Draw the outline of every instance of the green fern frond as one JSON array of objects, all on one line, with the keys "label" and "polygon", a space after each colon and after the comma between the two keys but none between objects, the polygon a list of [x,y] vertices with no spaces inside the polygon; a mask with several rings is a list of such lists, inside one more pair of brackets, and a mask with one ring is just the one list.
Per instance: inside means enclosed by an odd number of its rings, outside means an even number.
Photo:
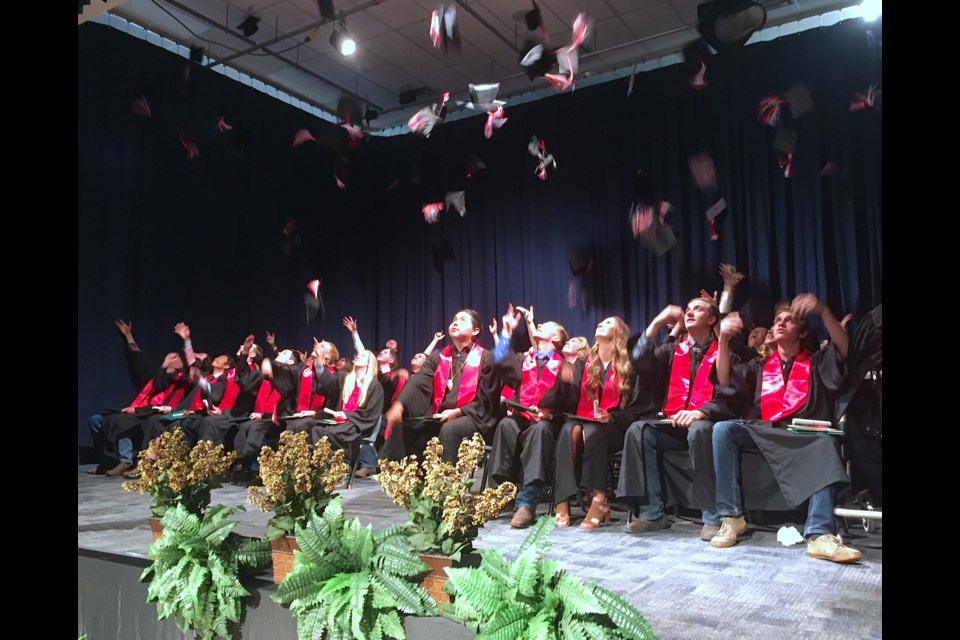
[{"label": "green fern frond", "polygon": [[534,555],[528,551],[520,554],[514,563],[513,568],[513,577],[516,582],[516,587],[519,594],[528,598],[532,598],[536,593],[536,589],[540,572],[540,568]]},{"label": "green fern frond", "polygon": [[325,611],[321,608],[315,608],[297,618],[297,635],[299,640],[322,640],[326,631],[326,618]]},{"label": "green fern frond", "polygon": [[495,581],[481,571],[468,568],[453,568],[447,570],[449,578],[444,588],[446,592],[456,595],[457,601],[465,600],[477,611],[481,619],[489,619],[500,607],[507,591],[507,587],[501,583]]},{"label": "green fern frond", "polygon": [[482,559],[480,569],[492,579],[505,584],[512,584],[512,568],[510,564],[497,549],[485,549],[480,552]]},{"label": "green fern frond", "polygon": [[391,610],[379,616],[378,618],[381,623],[381,628],[384,635],[399,640],[405,640],[405,634],[400,617],[395,610]]},{"label": "green fern frond", "polygon": [[301,565],[290,572],[279,586],[273,600],[282,606],[290,606],[293,602],[319,594],[324,583],[332,577],[335,573],[332,567],[324,563],[322,564]]},{"label": "green fern frond", "polygon": [[420,587],[398,577],[387,574],[379,574],[373,578],[392,595],[395,601],[395,607],[404,613],[422,616],[429,615],[434,605],[428,594]]},{"label": "green fern frond", "polygon": [[530,532],[521,545],[518,551],[518,557],[524,554],[525,551],[532,550],[536,551],[535,556],[539,559],[549,546],[549,536],[555,526],[555,519],[545,514],[538,519],[534,525],[530,528]]},{"label": "green fern frond", "polygon": [[655,638],[652,628],[641,613],[632,605],[616,594],[596,584],[590,585],[595,596],[623,637],[635,640],[645,640]]},{"label": "green fern frond", "polygon": [[482,631],[476,640],[515,640],[521,637],[527,625],[528,610],[520,604],[512,603],[501,608],[487,625],[481,627]]},{"label": "green fern frond", "polygon": [[400,525],[394,524],[373,532],[373,543],[378,546],[385,543],[392,538],[401,537],[404,535],[404,528]]},{"label": "green fern frond", "polygon": [[237,548],[235,557],[240,565],[251,568],[261,568],[267,566],[271,560],[271,554],[269,545],[266,540],[258,538],[245,538]]},{"label": "green fern frond", "polygon": [[565,573],[560,576],[555,588],[557,595],[563,603],[565,610],[578,614],[601,614],[606,612],[594,593],[591,587]]},{"label": "green fern frond", "polygon": [[422,574],[429,571],[429,567],[403,543],[402,538],[397,537],[377,547],[376,554],[371,561],[382,572],[408,577]]},{"label": "green fern frond", "polygon": [[367,571],[351,574],[349,589],[351,596],[351,606],[353,610],[363,612],[365,604],[365,600],[370,588],[371,576]]},{"label": "green fern frond", "polygon": [[322,519],[330,528],[335,530],[341,528],[344,521],[343,502],[342,496],[336,495],[328,504],[323,513]]}]

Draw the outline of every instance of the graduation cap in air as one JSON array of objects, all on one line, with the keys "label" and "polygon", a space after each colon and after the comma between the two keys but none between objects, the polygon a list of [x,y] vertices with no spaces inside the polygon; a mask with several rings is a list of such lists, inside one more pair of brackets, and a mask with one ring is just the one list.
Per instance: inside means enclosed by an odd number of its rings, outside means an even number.
[{"label": "graduation cap in air", "polygon": [[456,211],[462,217],[464,217],[466,213],[465,200],[465,191],[451,191],[446,193],[445,200],[445,206],[448,211]]},{"label": "graduation cap in air", "polygon": [[467,178],[475,178],[480,172],[486,168],[485,164],[475,153],[471,153],[467,158],[465,170]]},{"label": "graduation cap in air", "polygon": [[439,105],[435,102],[432,106],[423,107],[408,120],[407,125],[413,132],[423,136],[429,138],[435,128],[443,124],[447,109],[447,103],[450,96],[449,92],[445,92]]},{"label": "graduation cap in air", "polygon": [[526,26],[529,31],[535,31],[544,27],[543,23],[542,14],[535,0],[532,3],[532,9],[524,13],[524,17]]},{"label": "graduation cap in air", "polygon": [[491,112],[506,104],[506,101],[496,99],[500,88],[500,83],[496,83],[479,84],[469,83],[468,89],[471,99],[469,102],[457,101],[457,104],[466,108],[480,111]]},{"label": "graduation cap in air", "polygon": [[[808,89],[804,83],[800,82],[793,85],[783,96],[771,95],[761,100],[758,104],[758,118],[763,125],[774,127],[778,126],[790,120],[795,120],[814,110],[814,103]],[[785,117],[784,107],[789,107],[789,119]]]},{"label": "graduation cap in air", "polygon": [[848,109],[849,112],[855,112],[867,109],[873,109],[879,113],[882,113],[882,90],[879,89],[877,83],[873,83],[864,91],[855,93]]},{"label": "graduation cap in air", "polygon": [[576,276],[581,275],[592,269],[594,258],[594,252],[591,248],[574,249],[569,253],[568,262],[572,275]]},{"label": "graduation cap in air", "polygon": [[304,299],[306,311],[306,317],[308,326],[318,318],[321,323],[325,320],[325,309],[322,296],[320,292],[320,286],[322,281],[318,279],[314,279],[307,283],[307,292],[304,293]]},{"label": "graduation cap in air", "polygon": [[592,25],[592,20],[584,13],[580,13],[574,18],[571,40],[569,44],[556,50],[555,52],[559,69],[559,74],[548,73],[544,76],[557,91],[563,91],[573,86],[578,69],[578,50],[588,35]]},{"label": "graduation cap in air", "polygon": [[789,178],[791,175],[791,168],[794,150],[795,150],[798,136],[797,132],[782,126],[777,128],[772,146],[778,153],[778,162],[783,169],[785,177]]},{"label": "graduation cap in air", "polygon": [[719,216],[727,209],[727,205],[718,188],[715,165],[710,155],[704,152],[698,152],[688,157],[688,162],[694,182],[700,190],[705,203],[705,215],[710,224],[712,241],[718,239],[718,235],[716,231],[716,226],[720,221]]},{"label": "graduation cap in air", "polygon": [[707,87],[706,74],[711,56],[709,49],[705,41],[701,37],[688,45],[683,50],[683,54],[684,60],[683,69],[686,80],[691,89],[700,90]]},{"label": "graduation cap in air", "polygon": [[534,172],[542,180],[546,180],[547,176],[546,168],[551,166],[556,170],[557,164],[552,154],[547,154],[545,143],[534,135],[528,144],[528,152],[540,161]]},{"label": "graduation cap in air", "polygon": [[342,127],[347,131],[350,140],[351,146],[356,146],[356,144],[364,134],[362,126],[365,111],[357,98],[353,96],[344,95],[339,98],[337,108],[337,114]]},{"label": "graduation cap in air", "polygon": [[457,13],[455,5],[445,6],[441,4],[431,15],[429,34],[433,47],[438,49],[442,45],[446,54],[450,46],[459,52],[461,48],[459,30],[457,24]]},{"label": "graduation cap in air", "polygon": [[661,256],[672,248],[676,243],[676,237],[670,225],[666,223],[666,215],[673,210],[673,206],[665,200],[655,200],[651,181],[642,171],[638,171],[635,181],[635,198],[629,213],[630,226],[635,238],[640,241],[657,256]]},{"label": "graduation cap in air", "polygon": [[529,79],[533,80],[538,77],[545,76],[554,65],[557,64],[557,56],[542,43],[531,40],[527,40],[523,48],[520,53],[519,63],[523,68]]}]

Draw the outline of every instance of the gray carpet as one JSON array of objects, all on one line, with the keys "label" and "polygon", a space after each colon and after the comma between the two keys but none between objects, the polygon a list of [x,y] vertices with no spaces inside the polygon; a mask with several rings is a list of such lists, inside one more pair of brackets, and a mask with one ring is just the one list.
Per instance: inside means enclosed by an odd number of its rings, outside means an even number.
[{"label": "gray carpet", "polygon": [[[860,564],[843,565],[807,558],[803,544],[785,548],[776,541],[776,527],[754,528],[750,538],[729,549],[715,549],[699,539],[699,523],[676,517],[672,528],[637,537],[621,531],[624,514],[614,513],[621,521],[592,532],[576,529],[580,511],[575,508],[572,528],[554,530],[550,556],[577,577],[596,582],[622,595],[645,615],[659,638],[781,638],[788,635],[810,638],[882,638],[882,540],[880,534],[867,534],[852,521],[848,542],[865,553]],[[145,557],[152,539],[147,523],[150,497],[123,491],[120,479],[86,475],[82,467],[78,476],[78,547]],[[340,490],[348,517],[356,516],[376,528],[406,521],[405,512],[391,503],[373,479],[357,479],[350,490]],[[477,541],[477,548],[497,548],[512,558],[527,532],[509,528],[509,514],[486,525]],[[264,536],[268,517],[248,503],[246,512],[237,514],[239,534]],[[214,503],[245,504],[246,490],[231,484],[213,492]]]}]

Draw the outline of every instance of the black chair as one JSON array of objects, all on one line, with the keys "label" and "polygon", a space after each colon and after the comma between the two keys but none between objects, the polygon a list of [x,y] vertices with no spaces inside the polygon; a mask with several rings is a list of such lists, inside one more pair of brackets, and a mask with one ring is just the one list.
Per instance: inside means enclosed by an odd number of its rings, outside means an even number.
[{"label": "black chair", "polygon": [[380,431],[382,420],[379,420],[368,435],[362,437],[358,442],[359,444],[351,447],[352,459],[351,469],[345,485],[345,489],[350,489],[359,465],[361,449],[365,446],[370,446],[376,454],[376,443]]}]

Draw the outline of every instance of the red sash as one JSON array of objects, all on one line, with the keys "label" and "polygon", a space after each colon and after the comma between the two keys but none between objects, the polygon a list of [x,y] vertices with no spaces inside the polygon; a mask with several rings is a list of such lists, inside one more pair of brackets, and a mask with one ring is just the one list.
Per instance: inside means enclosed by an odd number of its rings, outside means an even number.
[{"label": "red sash", "polygon": [[[301,374],[298,398],[297,412],[305,411],[309,410],[318,411],[322,410],[326,400],[323,395],[313,393],[313,389],[314,371],[313,367],[305,367]],[[335,371],[329,366],[328,369],[332,374]]]},{"label": "red sash", "polygon": [[[184,372],[181,371],[176,377],[173,384],[166,390],[167,396],[158,404],[173,407],[179,405],[182,400],[186,390],[187,382]],[[155,398],[159,397],[163,394],[158,394]]]},{"label": "red sash", "polygon": [[[406,380],[402,378],[397,378],[397,384],[394,392],[390,400],[391,404],[396,401],[398,395],[405,384]],[[395,377],[392,372],[386,375],[391,378]]]},{"label": "red sash", "polygon": [[713,386],[710,381],[710,372],[717,357],[717,341],[713,340],[710,345],[699,366],[691,390],[690,385],[690,370],[691,366],[690,345],[686,340],[677,345],[675,350],[671,370],[667,398],[662,412],[668,417],[672,417],[680,411],[688,408],[697,409],[701,407],[711,400],[713,395]]},{"label": "red sash", "polygon": [[[618,406],[620,399],[619,380],[612,362],[601,390],[600,409],[608,411]],[[587,371],[590,361],[589,356],[584,365],[580,388],[580,394],[576,414],[583,417],[595,416],[593,403],[594,398],[589,395],[587,389],[588,376]]]},{"label": "red sash", "polygon": [[233,407],[241,389],[235,379],[237,369],[233,368],[227,372],[226,387],[220,403],[218,406],[221,410],[227,410],[233,408]]},{"label": "red sash", "polygon": [[[463,364],[457,398],[456,407],[461,407],[471,402],[475,399],[478,387],[481,366],[484,349],[478,343],[473,343],[472,347]],[[446,386],[451,374],[452,354],[451,346],[447,345],[440,353],[437,369],[434,375],[432,413],[437,413],[447,390]]]},{"label": "red sash", "polygon": [[[203,401],[202,392],[202,388],[194,397],[190,407],[190,411],[198,411],[204,408]],[[209,374],[206,378],[207,383],[211,385],[215,384],[216,379],[213,374]]]},{"label": "red sash", "polygon": [[[359,408],[360,386],[355,384],[350,396],[346,402],[343,405],[341,410],[345,413],[348,412],[355,411]],[[340,419],[339,417],[335,419],[337,423],[348,422],[347,418]]]},{"label": "red sash", "polygon": [[783,371],[778,351],[774,351],[763,366],[761,394],[761,420],[774,422],[779,421],[801,409],[806,403],[809,391],[810,361],[812,354],[809,350],[802,349],[797,353],[786,384],[784,384]]},{"label": "red sash", "polygon": [[[519,403],[529,407],[538,406],[545,393],[553,386],[563,361],[562,357],[554,351],[552,355],[543,368],[539,379],[537,379],[537,361],[532,348],[524,358],[522,365],[522,372],[521,383],[519,387]],[[518,412],[529,420],[533,421],[536,417],[524,411]]]},{"label": "red sash", "polygon": [[[158,391],[154,387],[154,381],[151,379],[142,389],[130,405],[131,407],[140,408],[163,405],[167,396],[173,389],[184,373],[181,371],[176,375],[171,383],[167,388]],[[179,396],[182,397],[182,390]]]},{"label": "red sash", "polygon": [[501,398],[507,400],[513,400],[515,393],[516,393],[514,389],[507,385],[504,385],[501,390],[500,395]]},{"label": "red sash", "polygon": [[255,400],[254,413],[260,413],[265,418],[273,414],[281,397],[278,391],[272,385],[269,380],[264,379],[260,386]]}]

